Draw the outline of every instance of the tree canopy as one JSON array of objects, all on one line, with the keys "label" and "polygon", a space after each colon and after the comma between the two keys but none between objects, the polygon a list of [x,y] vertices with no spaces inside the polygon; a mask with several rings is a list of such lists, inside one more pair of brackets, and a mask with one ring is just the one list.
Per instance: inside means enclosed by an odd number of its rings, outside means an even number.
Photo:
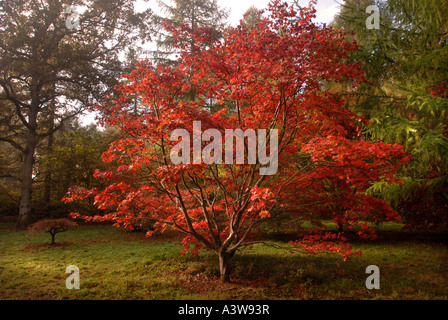
[{"label": "tree canopy", "polygon": [[[161,65],[154,69],[149,61],[141,62],[138,68],[126,76],[129,83],[120,87],[121,94],[97,108],[105,115],[102,120],[103,125],[119,127],[123,134],[121,139],[113,142],[102,159],[113,166],[108,170],[95,173],[109,183],[105,189],[71,189],[64,201],[70,202],[91,197],[104,214],[91,216],[76,211],[71,216],[89,221],[111,221],[132,229],[134,221],[144,219],[153,221],[156,229],[162,231],[171,228],[184,233],[183,243],[187,250],[193,245],[193,253],[203,248],[215,251],[219,255],[221,280],[228,281],[228,262],[239,248],[250,243],[261,223],[274,216],[285,213],[305,221],[315,222],[318,211],[335,203],[346,208],[344,216],[333,210],[330,218],[351,226],[360,226],[359,236],[372,237],[374,232],[365,221],[396,221],[400,216],[383,200],[375,199],[364,192],[375,181],[398,182],[394,173],[408,160],[401,145],[369,142],[363,139],[362,130],[364,118],[344,107],[344,100],[340,93],[328,90],[327,83],[348,83],[353,90],[365,81],[360,64],[348,62],[348,53],[357,47],[353,41],[347,41],[342,33],[334,29],[315,25],[312,21],[315,12],[313,8],[296,10],[293,6],[274,1],[268,6],[267,17],[261,18],[256,28],[248,28],[244,25],[226,28],[221,41],[210,42],[209,30],[200,28],[191,34],[199,46],[203,40],[210,46],[204,50],[185,50],[177,66]],[[339,251],[345,258],[353,253],[342,236],[325,233],[305,240],[298,245],[307,248]],[[250,160],[250,152],[255,146],[246,138],[234,144],[229,131],[258,133],[257,159]],[[179,143],[198,134],[198,124],[203,138],[188,140],[182,149],[183,163],[173,163],[173,152],[178,154],[179,149],[172,149]],[[214,114],[205,107],[207,99],[217,101],[224,106]],[[260,161],[267,156],[279,166],[266,175],[266,164]],[[192,100],[185,96],[192,85],[201,99]],[[141,102],[138,114],[130,102],[136,96],[140,97]],[[220,148],[224,145],[232,148],[224,160]],[[345,197],[333,197],[328,188],[335,188]],[[235,159],[243,153],[243,162],[227,162],[228,158]],[[175,129],[186,134],[172,136]],[[196,150],[189,154],[191,143]],[[210,160],[196,161],[198,156]]]}]

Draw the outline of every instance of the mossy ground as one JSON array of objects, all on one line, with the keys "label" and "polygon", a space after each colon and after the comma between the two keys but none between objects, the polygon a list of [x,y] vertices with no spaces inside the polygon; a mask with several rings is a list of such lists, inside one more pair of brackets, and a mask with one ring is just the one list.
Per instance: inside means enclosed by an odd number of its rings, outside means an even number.
[{"label": "mossy ground", "polygon": [[[0,224],[0,299],[108,299],[154,299],[158,300],[189,299],[351,299],[448,299],[448,248],[443,235],[426,235],[401,231],[397,225],[384,225],[378,228],[378,240],[353,242],[353,250],[363,250],[363,256],[353,256],[344,262],[339,254],[325,254],[309,255],[291,248],[284,239],[271,237],[264,242],[244,249],[231,260],[232,272],[232,283],[222,284],[219,280],[217,258],[213,252],[203,252],[198,256],[182,256],[177,234],[167,233],[146,238],[143,233],[136,233],[106,225],[84,225],[56,236],[56,245],[49,245],[49,235],[45,234],[26,237],[26,231],[15,231],[12,224]],[[368,275],[364,272],[368,265],[377,265],[380,269],[380,290],[367,290],[365,284]],[[74,264],[80,269],[80,290],[70,290],[66,289],[66,267]]]}]

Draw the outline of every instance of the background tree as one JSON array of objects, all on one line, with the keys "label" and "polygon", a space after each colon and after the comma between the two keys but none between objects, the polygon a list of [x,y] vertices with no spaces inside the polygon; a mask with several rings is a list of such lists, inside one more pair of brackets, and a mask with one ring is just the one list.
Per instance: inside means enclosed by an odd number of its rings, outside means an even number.
[{"label": "background tree", "polygon": [[[380,195],[393,204],[407,219],[409,227],[428,229],[446,228],[448,224],[448,177],[447,173],[448,163],[447,115],[448,109],[448,48],[447,44],[448,28],[448,1],[425,0],[351,1],[347,0],[332,25],[356,34],[347,36],[357,40],[359,48],[351,53],[351,59],[362,62],[364,70],[370,84],[362,86],[348,99],[350,106],[365,116],[371,123],[366,129],[366,137],[373,141],[381,141],[404,144],[406,151],[414,157],[400,173],[403,184],[377,183],[369,190],[373,194]],[[380,29],[366,29],[366,6],[376,4],[380,10]]]},{"label": "background tree", "polygon": [[[2,115],[0,119],[0,130],[6,134],[1,136],[0,137],[0,213],[6,215],[10,216],[17,214],[16,210],[19,204],[19,191],[21,179],[20,168],[23,159],[23,155],[17,147],[24,142],[19,134],[20,128],[19,120],[15,117],[15,110],[13,104],[0,100],[0,114]],[[2,142],[3,139],[7,139],[12,141],[18,145],[16,146],[11,145]]]},{"label": "background tree", "polygon": [[[348,52],[357,47],[353,42],[344,40],[342,33],[326,27],[313,25],[314,9],[304,9],[298,12],[292,7],[274,0],[268,8],[269,16],[261,20],[257,28],[249,29],[243,25],[227,28],[223,40],[194,55],[185,54],[177,66],[160,65],[155,69],[146,61],[126,77],[130,82],[120,87],[121,93],[110,103],[103,105],[103,124],[119,127],[124,136],[111,144],[103,158],[112,168],[95,174],[109,184],[103,189],[71,189],[64,200],[69,203],[91,197],[104,214],[91,217],[77,211],[71,215],[91,221],[113,220],[116,224],[131,228],[135,219],[146,219],[154,222],[155,229],[161,231],[172,228],[186,234],[182,242],[188,251],[193,244],[193,253],[203,248],[215,251],[219,258],[219,267],[222,281],[229,281],[229,261],[240,247],[249,244],[261,223],[276,215],[287,212],[305,221],[314,220],[314,207],[302,201],[302,195],[314,189],[318,195],[323,193],[321,180],[338,181],[355,196],[356,204],[344,222],[361,228],[360,235],[371,235],[362,218],[375,216],[384,221],[396,221],[400,217],[383,201],[375,201],[364,192],[375,181],[397,181],[393,174],[407,159],[401,146],[362,141],[360,122],[363,118],[344,107],[340,94],[327,89],[326,82],[341,83],[349,79],[354,87],[365,80],[357,63],[346,63]],[[172,146],[178,143],[169,139],[174,129],[184,129],[192,138],[195,121],[199,121],[203,131],[214,128],[213,143],[219,142],[228,147],[229,141],[223,142],[227,130],[267,130],[267,145],[258,146],[257,160],[249,163],[248,151],[257,149],[244,137],[242,145],[233,142],[231,152],[233,159],[244,154],[244,163],[224,163],[222,151],[205,143],[192,142],[202,153],[190,152],[191,140],[187,142],[182,154],[188,160],[181,164],[171,163]],[[301,248],[339,251],[345,258],[352,254],[350,246],[340,244],[346,240],[337,235],[324,234],[308,238]],[[214,114],[202,106],[209,99],[232,101],[233,109],[225,108]],[[278,171],[270,175],[263,174],[262,153],[278,161]],[[200,101],[192,101],[184,94],[191,84],[196,88]],[[141,112],[136,116],[131,99],[136,96],[141,97]],[[197,163],[193,159],[198,155],[216,159]],[[274,146],[272,129],[278,130],[278,149]],[[377,215],[376,210],[386,210],[383,216]],[[306,154],[306,160],[300,159],[299,154]],[[317,202],[323,198],[310,195]],[[193,64],[193,77],[188,77]],[[318,245],[320,238],[325,244]]]},{"label": "background tree", "polygon": [[258,9],[253,5],[251,5],[246,12],[244,16],[244,22],[246,27],[249,28],[253,28],[257,26],[257,25],[261,20],[261,14],[259,9]]},{"label": "background tree", "polygon": [[[144,41],[147,37],[151,15],[151,10],[135,14],[132,0],[60,1],[53,0],[39,1],[20,0],[18,1],[0,1],[0,88],[0,101],[7,105],[9,112],[2,113],[0,142],[9,144],[21,152],[23,156],[21,175],[21,195],[17,226],[27,225],[31,220],[31,195],[36,149],[41,140],[49,138],[47,148],[51,148],[52,135],[67,121],[103,99],[104,95],[110,93],[119,81],[119,76],[125,67],[119,60],[120,51],[131,45],[137,45],[137,41]],[[80,16],[66,13],[69,6],[86,9]],[[79,17],[79,29],[73,22]]]},{"label": "background tree", "polygon": [[[226,24],[226,18],[229,16],[227,11],[219,7],[217,0],[176,0],[169,2],[157,0],[158,3],[163,13],[167,15],[166,17],[159,16],[157,20],[159,33],[156,43],[156,50],[153,52],[155,64],[164,63],[175,64],[183,47],[189,47],[190,52],[194,52],[196,39],[193,35],[200,29],[206,28],[212,32],[214,38],[220,37],[222,31]],[[176,37],[172,31],[181,29],[181,27],[188,31],[181,37]]]},{"label": "background tree", "polygon": [[[60,201],[70,186],[76,186],[84,188],[102,187],[99,181],[93,177],[95,170],[105,168],[101,160],[101,155],[107,150],[110,143],[118,138],[118,134],[114,128],[109,128],[105,130],[99,130],[91,125],[84,127],[80,126],[76,121],[70,121],[60,130],[55,134],[52,150],[37,157],[36,162],[37,166],[35,181],[40,183],[35,183],[33,190],[35,195],[33,203],[37,204],[46,210],[43,218],[48,217],[58,217],[62,214],[67,214],[69,210],[80,209],[65,205]],[[46,179],[46,169],[51,163],[52,173],[50,184],[52,191],[52,196],[49,203],[46,195],[47,182]],[[92,203],[83,203],[82,210],[96,212],[95,208]],[[42,210],[37,210],[36,215],[42,215]]]},{"label": "background tree", "polygon": [[[174,0],[171,5],[159,0],[158,2],[163,12],[169,16],[165,17],[159,17],[159,35],[156,44],[157,48],[155,52],[154,61],[156,65],[161,63],[166,64],[173,65],[177,64],[181,54],[188,54],[193,56],[204,50],[213,42],[220,38],[228,16],[228,12],[219,7],[217,0]],[[197,97],[196,89],[190,84],[190,89],[185,93],[193,102]],[[197,41],[197,37],[202,35],[208,37],[207,41]],[[191,78],[194,71],[194,66],[191,66],[191,72],[187,76]],[[215,108],[214,103],[210,100],[209,108]]]}]

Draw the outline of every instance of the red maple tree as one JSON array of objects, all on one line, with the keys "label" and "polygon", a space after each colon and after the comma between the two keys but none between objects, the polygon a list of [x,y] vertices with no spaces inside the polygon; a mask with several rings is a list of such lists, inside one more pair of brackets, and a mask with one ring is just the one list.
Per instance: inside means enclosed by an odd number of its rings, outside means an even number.
[{"label": "red maple tree", "polygon": [[[371,235],[372,231],[362,222],[367,218],[392,222],[400,217],[386,202],[365,195],[364,191],[375,181],[384,180],[395,181],[394,172],[407,159],[401,146],[363,141],[361,126],[366,121],[345,107],[341,95],[330,90],[330,84],[344,82],[350,89],[365,81],[360,65],[347,62],[348,52],[356,48],[356,43],[347,41],[341,32],[312,23],[315,12],[313,6],[299,10],[277,0],[269,4],[266,16],[253,28],[246,27],[243,20],[238,27],[230,27],[225,31],[223,40],[212,43],[207,29],[195,30],[195,48],[186,50],[176,67],[153,66],[147,61],[141,62],[136,70],[125,76],[128,82],[120,87],[121,95],[114,98],[110,104],[99,106],[103,125],[119,127],[123,134],[121,139],[114,142],[103,156],[103,160],[111,165],[108,172],[96,172],[95,176],[109,182],[104,190],[85,190],[71,189],[63,201],[68,202],[93,197],[98,208],[105,210],[103,215],[87,216],[77,212],[71,215],[91,221],[111,220],[130,228],[138,221],[152,221],[156,230],[171,228],[186,233],[182,244],[196,252],[203,247],[218,253],[221,280],[229,281],[228,261],[240,247],[247,244],[261,223],[276,215],[286,213],[315,221],[315,215],[325,212],[337,222],[347,225],[360,224],[364,229],[362,235]],[[278,129],[278,150],[271,150],[268,144],[266,152],[278,151],[278,172],[272,175],[261,175],[259,169],[265,166],[258,161],[250,165],[247,159],[251,146],[246,139],[243,150],[234,144],[234,157],[245,151],[245,164],[190,162],[176,165],[170,161],[171,148],[179,141],[170,141],[170,135],[176,129],[185,129],[193,136],[194,121],[200,121],[202,130],[218,129],[224,138],[225,130]],[[341,234],[322,233],[307,237],[295,244],[310,252],[322,250],[341,252],[344,258],[353,253]],[[190,29],[186,27],[176,31],[179,37]],[[212,113],[210,105],[221,107],[220,112]],[[207,144],[203,142],[200,146],[203,151]],[[190,98],[193,89],[196,97]]]}]

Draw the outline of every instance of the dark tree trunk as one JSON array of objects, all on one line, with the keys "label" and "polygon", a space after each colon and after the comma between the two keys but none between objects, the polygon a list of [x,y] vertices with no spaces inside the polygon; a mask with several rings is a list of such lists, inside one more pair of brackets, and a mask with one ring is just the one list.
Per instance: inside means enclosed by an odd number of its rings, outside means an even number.
[{"label": "dark tree trunk", "polygon": [[50,231],[51,237],[52,235],[52,240],[51,244],[54,245],[55,243],[55,234],[57,234],[53,231]]},{"label": "dark tree trunk", "polygon": [[230,259],[234,256],[236,251],[234,250],[230,251],[219,250],[221,251],[218,252],[219,256],[220,277],[220,278],[222,282],[227,283],[225,282],[230,282],[230,272],[231,274],[229,263]]},{"label": "dark tree trunk", "polygon": [[17,223],[17,228],[23,228],[27,226],[31,223],[31,199],[33,175],[34,155],[39,139],[37,131],[37,116],[39,111],[38,96],[36,86],[36,78],[32,78],[32,91],[31,89],[32,102],[29,109],[28,121],[26,125],[27,127],[26,146],[23,151],[24,157],[21,190],[21,196],[19,208],[19,213]]},{"label": "dark tree trunk", "polygon": [[224,252],[220,252],[219,255],[219,262],[220,274],[220,278],[222,282],[230,282],[229,262],[229,260],[230,258],[228,254]]},{"label": "dark tree trunk", "polygon": [[18,228],[23,228],[27,226],[31,221],[31,199],[33,174],[34,156],[38,138],[36,133],[29,130],[26,145],[24,152],[24,157],[22,177],[21,191],[21,195],[17,225]]},{"label": "dark tree trunk", "polygon": [[[46,166],[44,194],[44,202],[46,207],[48,208],[51,204],[51,182],[52,174],[51,161],[47,161]],[[53,149],[54,134],[52,133],[54,129],[54,103],[51,107],[49,118],[49,125],[48,130],[49,134],[47,144],[47,154],[51,153]]]}]

